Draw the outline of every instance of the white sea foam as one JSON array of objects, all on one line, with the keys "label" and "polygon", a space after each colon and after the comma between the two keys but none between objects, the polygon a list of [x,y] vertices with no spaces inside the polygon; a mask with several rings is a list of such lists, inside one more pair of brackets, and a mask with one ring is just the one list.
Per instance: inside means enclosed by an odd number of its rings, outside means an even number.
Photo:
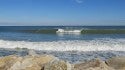
[{"label": "white sea foam", "polygon": [[59,30],[55,32],[58,34],[58,33],[61,34],[59,33],[64,34],[80,34],[82,30],[77,30],[79,29],[75,30],[77,29],[57,29]]},{"label": "white sea foam", "polygon": [[18,41],[14,41],[0,40],[0,48],[17,48],[15,47],[26,48],[40,50],[60,51],[108,51],[106,50],[110,51],[108,50],[119,51],[125,51],[125,39],[99,39],[95,40],[80,40],[64,41],[60,41],[44,42],[34,42]]}]

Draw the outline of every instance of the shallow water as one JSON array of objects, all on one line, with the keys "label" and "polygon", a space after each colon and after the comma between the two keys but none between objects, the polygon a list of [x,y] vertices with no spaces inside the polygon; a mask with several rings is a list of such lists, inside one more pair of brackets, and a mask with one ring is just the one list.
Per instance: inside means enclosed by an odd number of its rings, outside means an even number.
[{"label": "shallow water", "polygon": [[[36,50],[36,53],[40,55],[47,54],[48,55],[52,55],[59,58],[60,59],[65,60],[63,61],[67,61],[71,63],[76,63],[83,62],[97,58],[101,58],[100,59],[105,61],[106,60],[112,57],[114,57],[125,56],[125,51],[88,51],[84,52],[80,51],[82,52],[78,51],[64,51],[66,52],[62,51],[46,51],[42,50],[40,51]],[[6,56],[15,54],[20,56],[24,56],[28,55],[28,50],[27,49],[23,50],[18,50],[20,49],[16,50],[18,49],[5,49],[1,48],[0,51],[0,58],[2,56]]]}]

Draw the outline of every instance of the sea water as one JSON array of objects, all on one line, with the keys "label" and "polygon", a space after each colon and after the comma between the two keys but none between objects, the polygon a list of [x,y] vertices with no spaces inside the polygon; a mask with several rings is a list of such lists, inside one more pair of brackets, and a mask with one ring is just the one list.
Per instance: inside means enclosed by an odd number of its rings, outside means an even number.
[{"label": "sea water", "polygon": [[[125,26],[1,26],[0,29],[0,48],[23,48],[34,49],[39,51],[39,54],[43,53],[42,50],[45,53],[54,55],[60,58],[65,60],[69,60],[71,62],[77,62],[87,60],[94,58],[100,58],[104,60],[111,57],[116,56],[125,56]],[[60,33],[57,33],[58,29],[68,30],[68,31]],[[81,30],[81,32],[79,33],[73,32],[73,30]],[[90,32],[86,33],[83,33],[87,30],[91,30]],[[98,33],[98,30],[105,30],[102,32]],[[116,30],[115,32],[110,30]],[[94,32],[91,31],[95,30]],[[69,31],[71,32],[68,32]],[[108,32],[109,31],[111,32]]]}]

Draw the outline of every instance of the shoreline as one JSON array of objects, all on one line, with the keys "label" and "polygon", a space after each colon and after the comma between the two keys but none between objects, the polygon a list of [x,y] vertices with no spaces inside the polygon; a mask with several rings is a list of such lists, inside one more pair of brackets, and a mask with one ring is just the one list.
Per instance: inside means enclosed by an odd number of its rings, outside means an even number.
[{"label": "shoreline", "polygon": [[118,57],[125,56],[125,51],[50,51],[40,50],[36,50],[24,48],[0,48],[0,57],[3,56],[4,57],[5,56],[14,55],[23,56],[27,56],[29,51],[32,50],[36,52],[34,53],[37,53],[39,55],[44,55],[44,54],[48,55],[52,55],[62,60],[65,60],[69,62],[70,63],[78,63],[82,61],[83,62],[94,59],[94,58],[98,58],[105,61],[106,60],[112,57]]},{"label": "shoreline", "polygon": [[[45,53],[38,53],[38,51],[30,49],[25,49],[27,48],[23,49],[0,49],[0,53],[3,50],[5,52],[8,50],[9,53],[12,52],[18,53],[14,51],[18,51],[21,55],[21,52],[19,51],[25,52],[23,51],[27,51],[27,54],[22,56],[18,54],[19,55],[15,54],[12,54],[4,56],[0,56],[0,70],[124,70],[125,66],[125,55],[124,57],[122,56],[118,57],[116,56],[108,58],[105,60],[100,59],[102,58],[95,57],[91,59],[88,58],[86,58],[90,60],[88,60],[72,63],[69,61],[65,59],[65,60],[52,54],[48,54],[44,52]],[[59,56],[62,56],[61,52],[55,52],[61,55]],[[82,59],[84,58],[78,58],[80,59],[75,59],[77,60]],[[69,54],[72,55],[73,58],[74,55],[73,56],[72,53]],[[73,54],[76,53],[75,51]],[[74,57],[75,58],[79,57],[77,56],[78,57]],[[52,53],[51,50],[50,52]],[[93,51],[92,53],[94,54]],[[64,51],[63,53],[65,53]],[[78,53],[77,55],[79,55]],[[90,54],[89,56],[91,56]]]}]

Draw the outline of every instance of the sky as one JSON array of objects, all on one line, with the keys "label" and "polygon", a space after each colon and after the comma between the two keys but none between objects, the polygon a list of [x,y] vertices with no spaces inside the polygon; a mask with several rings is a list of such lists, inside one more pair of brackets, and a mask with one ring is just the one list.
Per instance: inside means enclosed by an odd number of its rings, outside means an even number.
[{"label": "sky", "polygon": [[0,0],[0,26],[60,26],[64,25],[73,26],[98,26],[96,25],[107,26],[114,25],[118,26],[125,25],[125,0]]}]

